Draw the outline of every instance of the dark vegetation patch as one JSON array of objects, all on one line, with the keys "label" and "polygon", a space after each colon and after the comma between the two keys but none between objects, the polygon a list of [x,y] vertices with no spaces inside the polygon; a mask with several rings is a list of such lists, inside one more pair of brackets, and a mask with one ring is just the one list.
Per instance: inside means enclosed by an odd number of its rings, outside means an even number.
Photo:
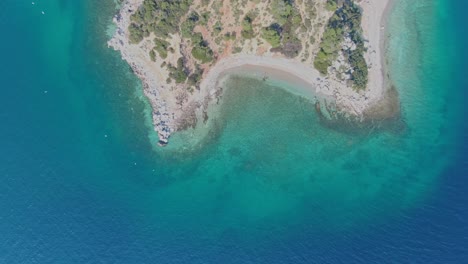
[{"label": "dark vegetation patch", "polygon": [[328,74],[328,69],[336,59],[341,49],[341,46],[345,35],[349,35],[356,46],[356,49],[345,53],[345,57],[348,61],[354,71],[351,75],[353,86],[357,89],[365,89],[368,79],[368,67],[364,58],[364,54],[366,50],[364,46],[364,40],[362,36],[361,21],[362,13],[360,8],[350,0],[328,0],[327,5],[330,9],[336,10],[329,20],[321,40],[320,49],[314,61],[315,68],[322,74]]},{"label": "dark vegetation patch", "polygon": [[272,51],[281,53],[290,58],[296,57],[302,49],[302,45],[296,34],[297,29],[302,25],[302,18],[300,12],[294,4],[294,0],[272,0],[271,2],[270,11],[274,19],[274,23],[267,27],[261,30],[261,34],[262,38],[272,45]]},{"label": "dark vegetation patch", "polygon": [[139,43],[143,38],[148,36],[152,32],[158,37],[165,39],[169,34],[173,34],[179,31],[180,18],[186,15],[193,0],[145,0],[139,8],[131,17],[132,22],[129,28],[130,34],[130,41],[133,43]]}]

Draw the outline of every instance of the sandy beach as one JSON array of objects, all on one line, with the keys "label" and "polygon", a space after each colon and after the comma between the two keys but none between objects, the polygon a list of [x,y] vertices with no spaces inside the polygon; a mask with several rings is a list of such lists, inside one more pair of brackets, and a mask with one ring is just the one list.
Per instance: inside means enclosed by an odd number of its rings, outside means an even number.
[{"label": "sandy beach", "polygon": [[[128,28],[131,13],[140,6],[143,0],[127,0],[114,20],[117,25],[117,30],[114,36],[109,42],[109,46],[121,52],[123,59],[129,63],[133,70],[143,82],[144,92],[153,106],[153,122],[162,144],[166,144],[171,134],[179,129],[188,116],[199,116],[200,112],[205,110],[202,106],[207,104],[206,101],[212,99],[220,84],[219,80],[231,73],[237,73],[244,67],[258,67],[259,77],[289,80],[293,79],[300,84],[301,89],[310,89],[310,94],[305,90],[300,91],[313,96],[331,98],[337,110],[345,116],[362,122],[371,109],[378,109],[379,104],[388,104],[385,100],[390,86],[386,80],[385,65],[385,27],[392,0],[381,0],[377,1],[365,0],[356,3],[363,9],[362,23],[363,35],[366,42],[366,48],[365,59],[369,67],[368,84],[365,90],[357,91],[342,81],[332,77],[324,77],[310,64],[303,63],[297,59],[288,59],[275,54],[267,53],[261,55],[241,53],[219,59],[204,75],[200,86],[200,90],[190,94],[169,89],[165,82],[168,75],[159,65],[152,63],[148,56],[149,44],[144,41],[137,45],[128,43]],[[182,107],[181,98],[186,102]],[[393,95],[390,100],[398,100]],[[380,115],[385,116],[386,112]]]},{"label": "sandy beach", "polygon": [[330,97],[334,98],[338,110],[352,116],[362,118],[367,109],[376,105],[384,98],[389,87],[387,86],[385,68],[385,26],[390,9],[392,0],[373,1],[367,0],[360,3],[364,13],[362,23],[364,37],[368,40],[366,60],[369,66],[369,77],[368,86],[365,91],[358,92],[335,79],[322,76],[314,67],[294,60],[283,58],[244,54],[236,55],[220,60],[208,73],[201,84],[202,90],[209,91],[216,87],[216,83],[220,76],[227,75],[231,71],[246,66],[256,66],[261,67],[261,71],[265,77],[289,80],[291,75],[305,82],[314,95]]}]

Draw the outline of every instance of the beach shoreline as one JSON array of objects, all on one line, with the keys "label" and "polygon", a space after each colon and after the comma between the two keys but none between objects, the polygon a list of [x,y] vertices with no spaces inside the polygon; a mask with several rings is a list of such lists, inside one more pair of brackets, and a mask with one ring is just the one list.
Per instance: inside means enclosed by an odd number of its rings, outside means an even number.
[{"label": "beach shoreline", "polygon": [[[232,74],[244,73],[261,78],[290,82],[299,87],[295,92],[308,96],[313,100],[326,98],[328,102],[333,104],[338,114],[343,117],[358,122],[363,122],[367,119],[387,119],[398,115],[399,111],[398,95],[392,84],[387,70],[385,48],[387,35],[386,28],[389,14],[393,8],[394,0],[374,1],[366,0],[356,3],[361,7],[363,12],[362,23],[363,35],[367,43],[365,57],[369,69],[367,89],[358,91],[336,78],[322,76],[313,66],[294,59],[285,58],[275,53],[257,54],[240,53],[220,58],[203,76],[200,86],[200,90],[191,94],[183,93],[177,94],[164,83],[166,75],[148,59],[148,49],[145,49],[145,42],[140,46],[129,44],[127,28],[130,22],[130,16],[141,4],[144,0],[128,0],[123,3],[120,13],[113,19],[117,26],[116,35],[108,42],[109,46],[121,52],[122,58],[128,62],[133,70],[143,82],[144,92],[150,102],[153,109],[153,120],[154,128],[160,139],[160,145],[166,145],[172,133],[191,127],[195,127],[201,120],[200,115],[207,112],[207,108],[218,95],[223,77]],[[183,98],[188,102],[183,106],[178,98]]]}]

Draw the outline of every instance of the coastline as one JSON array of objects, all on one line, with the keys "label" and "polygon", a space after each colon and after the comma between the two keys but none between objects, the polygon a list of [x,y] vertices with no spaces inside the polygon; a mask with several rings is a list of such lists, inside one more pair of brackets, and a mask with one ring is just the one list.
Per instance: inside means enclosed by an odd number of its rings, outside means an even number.
[{"label": "coastline", "polygon": [[[250,75],[255,74],[260,78],[266,77],[291,82],[301,88],[308,87],[307,95],[333,99],[338,112],[349,118],[362,122],[367,118],[376,119],[386,119],[396,116],[399,110],[398,97],[389,77],[386,60],[387,27],[388,17],[394,5],[394,0],[380,1],[376,4],[369,0],[367,0],[360,4],[365,14],[372,14],[363,17],[362,27],[365,38],[371,43],[377,43],[376,48],[371,44],[369,47],[371,56],[367,56],[366,60],[371,66],[369,70],[369,82],[366,91],[357,91],[332,78],[324,77],[312,66],[286,58],[243,54],[234,55],[219,61],[213,66],[205,77],[201,85],[202,91],[208,92],[219,85],[217,80],[226,75],[240,73]],[[393,108],[389,111],[380,111],[376,114],[372,113],[381,106],[398,105],[398,109]],[[380,22],[374,24],[376,20]]]},{"label": "coastline", "polygon": [[122,58],[128,62],[135,73],[143,81],[144,93],[149,100],[153,109],[153,123],[160,140],[160,145],[166,145],[173,132],[184,130],[190,127],[195,128],[214,100],[218,95],[220,82],[226,75],[244,73],[251,74],[256,72],[258,76],[291,82],[301,88],[297,92],[313,100],[325,98],[333,104],[339,114],[345,118],[361,122],[367,119],[386,119],[397,115],[399,111],[398,96],[389,79],[389,74],[386,69],[385,48],[387,35],[386,28],[389,13],[393,7],[393,0],[375,1],[366,0],[357,3],[363,10],[362,24],[363,34],[368,44],[365,58],[369,68],[369,78],[366,90],[356,91],[344,82],[332,77],[324,77],[312,66],[295,59],[287,59],[275,53],[268,53],[260,55],[244,53],[240,53],[219,59],[203,76],[199,91],[189,94],[185,91],[175,91],[165,84],[166,74],[148,58],[148,44],[134,45],[129,43],[127,29],[130,22],[130,15],[142,4],[143,0],[126,0],[114,20],[117,26],[117,30],[113,38],[108,42],[109,46],[121,52]]},{"label": "coastline", "polygon": [[142,82],[144,95],[148,98],[152,108],[152,118],[154,129],[157,133],[159,138],[159,145],[167,144],[170,136],[174,131],[171,117],[168,105],[168,101],[163,98],[171,98],[174,96],[167,96],[168,91],[163,84],[164,76],[161,72],[147,57],[147,50],[140,46],[130,44],[128,34],[128,27],[131,22],[131,16],[143,2],[145,0],[124,0],[120,7],[119,12],[114,16],[113,21],[117,28],[113,36],[107,43],[109,47],[120,52],[122,59],[128,63],[132,70]]},{"label": "coastline", "polygon": [[[379,99],[371,103],[363,113],[364,119],[369,121],[393,119],[400,115],[400,105],[398,93],[391,79],[387,59],[388,29],[389,17],[395,5],[395,0],[386,0],[382,8],[382,2],[376,2],[380,6],[379,10],[382,10],[382,13],[378,24],[380,28],[376,30],[376,24],[369,22],[367,23],[363,22],[363,25],[373,25],[374,37],[374,43],[378,41],[375,40],[375,32],[379,32],[378,42],[380,66],[379,64],[380,70],[382,93]],[[377,21],[378,15],[372,13],[372,5],[376,3],[369,0],[365,0],[366,5],[363,5],[364,12],[369,15],[362,17],[368,19],[370,14],[375,16],[373,19],[369,19],[369,21]],[[369,8],[370,11],[366,12],[365,8]],[[371,29],[365,28],[369,31]]]}]

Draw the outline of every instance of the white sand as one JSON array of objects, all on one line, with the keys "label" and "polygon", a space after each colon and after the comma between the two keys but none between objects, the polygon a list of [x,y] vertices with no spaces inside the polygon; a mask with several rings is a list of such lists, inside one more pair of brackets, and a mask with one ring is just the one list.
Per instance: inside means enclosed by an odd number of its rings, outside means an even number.
[{"label": "white sand", "polygon": [[127,0],[123,5],[119,14],[114,20],[118,28],[113,38],[109,41],[109,45],[122,53],[123,59],[127,61],[142,81],[144,85],[145,94],[149,99],[153,108],[153,123],[161,141],[167,142],[170,134],[177,129],[177,121],[187,114],[187,109],[199,112],[205,99],[213,95],[218,84],[219,79],[233,70],[243,66],[260,66],[264,74],[277,79],[286,78],[289,73],[306,83],[312,94],[334,99],[337,110],[349,116],[362,120],[365,111],[378,103],[385,96],[386,88],[384,74],[384,53],[383,43],[385,36],[386,13],[391,0],[364,0],[358,3],[363,9],[362,25],[364,37],[367,41],[368,52],[364,55],[369,68],[368,88],[359,92],[333,77],[325,78],[311,65],[300,62],[300,59],[287,59],[280,56],[271,54],[259,56],[250,54],[240,53],[220,60],[204,75],[200,91],[193,94],[183,94],[186,98],[185,104],[194,106],[183,109],[178,103],[180,95],[164,81],[168,76],[166,70],[150,60],[148,55],[149,49],[144,41],[137,45],[128,44],[128,26],[130,22],[130,16],[144,0]]},{"label": "white sand", "polygon": [[[383,43],[385,35],[386,12],[389,11],[387,7],[391,0],[366,0],[358,4],[363,8],[363,14],[362,25],[364,38],[368,41],[368,51],[365,55],[366,61],[370,68],[369,70],[368,85],[365,91],[358,92],[345,84],[333,78],[325,78],[313,67],[296,60],[276,57],[260,56],[245,54],[234,55],[221,60],[211,69],[201,84],[202,90],[209,91],[214,88],[219,77],[226,74],[232,69],[238,68],[244,65],[260,66],[265,70],[265,75],[269,75],[267,71],[268,68],[274,69],[276,74],[280,71],[291,74],[303,80],[308,83],[314,94],[318,95],[331,96],[336,100],[336,105],[337,109],[350,115],[362,118],[365,110],[381,100],[385,94],[386,88],[384,78],[384,50]],[[278,79],[282,76],[276,76]]]}]

